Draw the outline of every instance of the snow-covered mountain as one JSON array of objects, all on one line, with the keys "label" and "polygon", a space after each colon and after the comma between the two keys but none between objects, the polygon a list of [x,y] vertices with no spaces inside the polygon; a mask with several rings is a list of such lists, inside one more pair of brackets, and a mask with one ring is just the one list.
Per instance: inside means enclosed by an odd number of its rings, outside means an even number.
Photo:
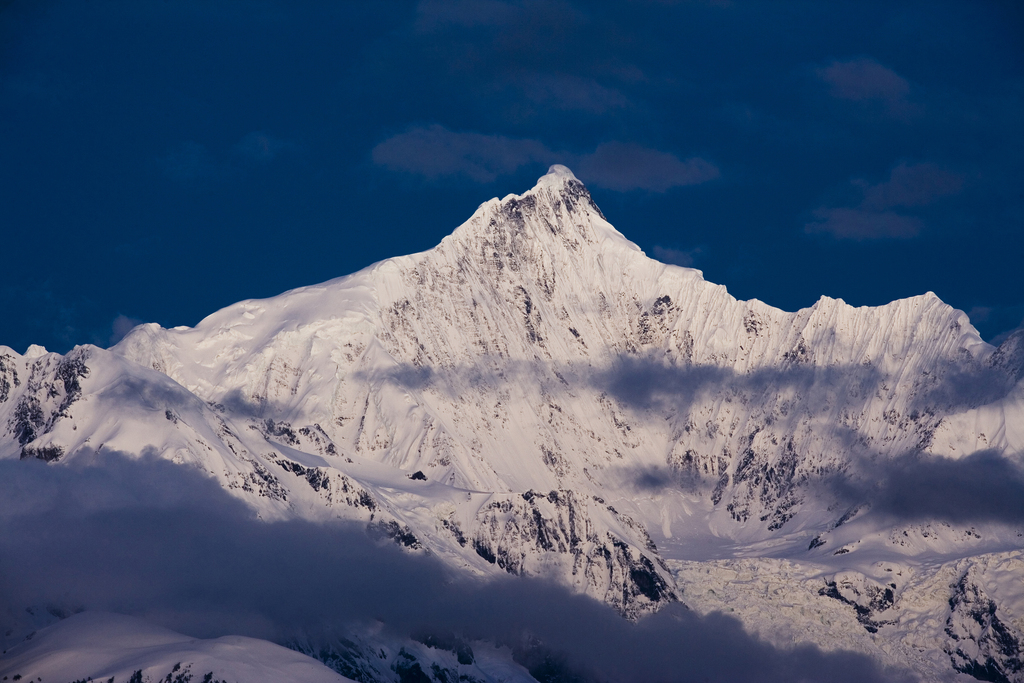
[{"label": "snow-covered mountain", "polygon": [[854,307],[827,297],[794,314],[735,297],[694,270],[655,262],[613,228],[570,170],[555,165],[531,191],[488,201],[433,250],[386,260],[345,278],[227,307],[191,328],[138,327],[113,349],[79,346],[63,357],[33,346],[24,355],[0,346],[0,458],[39,458],[58,467],[85,452],[150,453],[205,472],[267,519],[354,519],[410,548],[482,576],[499,573],[550,577],[635,619],[678,600],[699,611],[734,610],[750,629],[781,645],[802,642],[863,651],[887,663],[908,663],[930,678],[963,672],[988,680],[1024,680],[1024,539],[1019,516],[944,514],[893,505],[892,486],[919,492],[933,466],[954,473],[976,461],[1014,471],[1024,447],[1024,332],[1017,332],[996,348],[984,342],[965,316],[930,293],[878,307]]}]

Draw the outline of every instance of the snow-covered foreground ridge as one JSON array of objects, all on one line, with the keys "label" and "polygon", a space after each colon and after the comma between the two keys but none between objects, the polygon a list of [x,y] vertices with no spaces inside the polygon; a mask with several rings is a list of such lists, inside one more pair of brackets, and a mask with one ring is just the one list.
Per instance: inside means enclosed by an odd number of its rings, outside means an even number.
[{"label": "snow-covered foreground ridge", "polygon": [[101,613],[85,613],[70,617],[40,632],[32,639],[21,644],[0,660],[0,672],[6,680],[17,679],[68,682],[74,680],[119,681],[123,683],[138,675],[138,681],[167,681],[219,683],[242,681],[249,683],[345,683],[350,681],[310,657],[263,640],[234,636],[208,640],[192,638],[127,616]]},{"label": "snow-covered foreground ridge", "polygon": [[[0,346],[0,458],[40,458],[58,466],[90,451],[148,452],[204,471],[267,518],[358,519],[415,551],[426,550],[469,572],[552,576],[633,618],[688,596],[694,574],[681,563],[753,558],[790,558],[825,592],[814,597],[858,615],[840,582],[855,572],[861,596],[898,605],[902,583],[886,579],[896,570],[919,576],[963,560],[965,577],[975,556],[1020,551],[1022,518],[997,506],[979,517],[966,508],[943,514],[918,490],[903,507],[884,495],[889,474],[945,482],[974,466],[1013,468],[1024,447],[1024,331],[996,348],[982,341],[966,316],[930,294],[861,309],[824,297],[810,308],[788,314],[756,300],[740,302],[696,271],[653,261],[612,227],[571,172],[557,165],[525,194],[489,200],[433,250],[386,260],[345,278],[227,307],[189,329],[141,325],[110,351],[83,345],[62,356],[32,346],[24,356]],[[942,669],[994,666],[1006,676],[1020,674],[1020,654],[998,655],[978,632],[966,654],[938,609],[933,641],[917,649]],[[1024,604],[1007,596],[992,616],[1018,647]],[[952,620],[954,598],[938,591],[933,598]],[[867,634],[903,627],[879,619]],[[837,632],[835,647],[854,642]]]}]

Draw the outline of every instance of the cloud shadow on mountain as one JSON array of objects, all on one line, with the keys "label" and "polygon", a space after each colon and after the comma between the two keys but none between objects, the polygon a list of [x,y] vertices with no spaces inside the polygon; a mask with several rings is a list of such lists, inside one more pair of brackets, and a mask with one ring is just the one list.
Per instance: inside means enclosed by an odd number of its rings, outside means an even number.
[{"label": "cloud shadow on mountain", "polygon": [[669,364],[652,356],[622,354],[606,367],[593,369],[582,364],[575,365],[542,361],[520,361],[483,357],[477,363],[439,370],[411,364],[398,364],[380,373],[357,373],[353,376],[361,382],[385,380],[409,389],[420,390],[429,387],[442,391],[452,398],[460,398],[460,386],[498,386],[525,381],[587,387],[606,393],[626,408],[637,410],[670,409],[674,412],[685,411],[708,390],[722,388],[734,395],[741,392],[752,395],[784,389],[840,389],[853,383],[863,391],[874,391],[883,377],[873,366],[858,366],[850,373],[851,366],[833,366],[825,367],[793,362],[779,368],[760,368],[747,373],[738,373],[729,368],[708,364]]},{"label": "cloud shadow on mountain", "polygon": [[[866,397],[877,393],[884,383],[893,381],[872,364],[818,365],[796,357],[784,360],[781,366],[755,368],[745,373],[713,364],[669,363],[659,356],[622,353],[606,366],[594,369],[578,364],[554,363],[546,361],[519,361],[483,356],[474,364],[437,369],[408,363],[398,364],[382,372],[354,374],[359,381],[383,380],[393,382],[407,389],[419,390],[430,387],[444,392],[453,399],[460,399],[462,387],[501,385],[548,379],[566,384],[592,387],[613,397],[622,407],[638,411],[665,410],[684,412],[710,390],[723,390],[723,396],[753,399],[765,394],[795,390],[805,398],[848,395],[851,391]],[[908,404],[908,412],[943,414],[970,409],[1002,399],[1013,388],[1021,361],[1014,358],[1006,367],[966,360],[963,367],[950,364],[942,373],[918,377],[915,395]]]},{"label": "cloud shadow on mountain", "polygon": [[[875,452],[855,429],[833,424],[829,434],[851,454],[853,468],[812,476],[809,485],[815,492],[852,506],[868,504],[876,515],[899,521],[939,520],[954,523],[994,522],[1014,525],[1024,522],[1024,460],[986,449],[954,460],[913,450],[893,456]],[[615,368],[596,375],[596,386],[605,388],[619,403],[632,409],[688,412],[708,391],[719,391],[726,400],[756,400],[761,394],[794,390],[803,395],[807,406],[828,405],[825,394],[842,395],[852,389],[862,396],[872,396],[886,379],[872,366],[837,366],[824,368],[806,365],[761,369],[745,374],[710,366],[669,366],[656,360],[626,356]],[[979,364],[965,370],[951,368],[930,386],[926,385],[907,408],[908,413],[931,411],[933,416],[999,401],[1012,387],[1010,375],[1002,368]],[[642,490],[658,490],[679,484],[667,470],[645,468],[620,474]]]},{"label": "cloud shadow on mountain", "polygon": [[[761,395],[795,389],[806,397],[831,392],[841,397],[853,390],[860,396],[871,396],[886,382],[895,381],[870,364],[846,364],[823,366],[809,363],[787,362],[780,367],[760,367],[744,373],[713,365],[673,365],[648,356],[623,355],[610,367],[597,372],[592,379],[595,387],[606,390],[623,405],[640,410],[656,408],[686,410],[706,392],[713,389],[724,390],[723,395],[733,397],[741,394],[753,399]],[[938,376],[920,376],[916,394],[909,403],[907,410],[942,414],[965,410],[1001,400],[1012,388],[1015,380],[1011,372],[1014,368],[995,367],[979,362],[966,362],[964,367],[950,366]]]},{"label": "cloud shadow on mountain", "polygon": [[[782,419],[770,414],[787,396],[796,398],[799,410],[826,409],[852,394],[874,401],[879,391],[891,391],[890,380],[872,365],[842,365],[825,367],[792,361],[781,367],[761,368],[744,373],[713,365],[671,365],[656,357],[622,354],[612,365],[584,373],[577,366],[556,366],[539,361],[507,363],[500,370],[483,360],[478,365],[440,370],[400,365],[387,372],[385,379],[411,389],[436,388],[459,400],[462,387],[478,384],[499,386],[550,377],[551,385],[564,380],[569,387],[586,386],[612,397],[622,410],[685,415],[714,392],[716,401],[758,402],[765,398],[766,420]],[[1024,521],[1024,481],[1015,462],[994,452],[980,452],[956,460],[926,455],[914,450],[893,456],[876,453],[857,431],[837,423],[828,432],[849,453],[856,466],[849,470],[821,473],[807,483],[816,493],[853,505],[871,504],[876,513],[897,520],[914,521],[932,519],[958,523],[997,522],[1015,524]],[[951,367],[933,379],[922,377],[917,395],[910,401],[902,418],[925,427],[940,416],[1000,400],[1012,388],[1016,364],[1006,367],[978,362],[963,368]],[[669,468],[618,468],[616,475],[635,490],[657,492],[673,487],[692,488],[700,483]]]},{"label": "cloud shadow on mountain", "polygon": [[82,455],[73,462],[52,467],[35,461],[0,461],[0,602],[13,608],[42,604],[112,611],[141,616],[194,636],[211,636],[234,633],[278,640],[335,632],[352,624],[379,620],[396,634],[451,631],[465,638],[517,645],[528,635],[575,672],[590,672],[578,680],[628,681],[739,680],[875,681],[912,679],[907,673],[881,671],[867,656],[845,652],[823,652],[810,645],[780,650],[746,633],[736,619],[715,613],[704,618],[677,605],[632,624],[602,604],[542,581],[503,576],[485,580],[457,574],[430,556],[402,551],[396,545],[373,540],[357,524],[259,521],[250,509],[200,472],[150,455],[134,458],[107,453]]}]

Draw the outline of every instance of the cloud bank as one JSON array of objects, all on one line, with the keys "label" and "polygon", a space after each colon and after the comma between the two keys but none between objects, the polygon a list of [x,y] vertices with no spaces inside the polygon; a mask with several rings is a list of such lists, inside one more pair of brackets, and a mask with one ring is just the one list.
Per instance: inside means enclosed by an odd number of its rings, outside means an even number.
[{"label": "cloud bank", "polygon": [[107,453],[53,468],[37,462],[3,461],[0,469],[0,602],[11,607],[41,604],[114,611],[141,616],[195,636],[235,633],[279,640],[342,630],[349,624],[378,620],[397,635],[447,631],[468,638],[516,645],[531,637],[584,681],[865,681],[910,680],[903,674],[882,671],[865,656],[842,652],[824,653],[810,646],[779,650],[745,633],[736,619],[716,614],[700,617],[677,605],[632,625],[601,604],[540,581],[506,577],[484,580],[454,574],[430,557],[402,552],[393,544],[376,542],[353,525],[256,521],[249,510],[200,472],[149,455],[138,460]]}]

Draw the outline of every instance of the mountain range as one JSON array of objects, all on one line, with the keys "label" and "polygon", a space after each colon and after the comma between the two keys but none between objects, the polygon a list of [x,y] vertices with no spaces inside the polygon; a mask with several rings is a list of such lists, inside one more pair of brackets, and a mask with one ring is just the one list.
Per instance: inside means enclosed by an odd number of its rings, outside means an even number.
[{"label": "mountain range", "polygon": [[[735,298],[694,269],[659,263],[617,232],[570,170],[556,165],[528,192],[486,202],[462,225],[427,252],[388,259],[346,277],[221,309],[192,328],[141,324],[110,350],[86,345],[59,356],[35,345],[22,354],[0,345],[0,461],[69,470],[110,453],[151,464],[168,462],[200,474],[267,523],[347,523],[476,581],[511,575],[549,582],[608,606],[637,627],[667,609],[737,618],[746,632],[777,649],[812,646],[823,652],[857,652],[894,675],[935,680],[1024,681],[1024,476],[1024,329],[995,347],[983,341],[966,316],[930,293],[876,307],[855,307],[827,296],[797,313]],[[355,680],[413,680],[412,662],[425,680],[443,681],[468,658],[476,680],[560,680],[514,648],[494,667],[415,638],[402,643],[365,631],[323,647],[296,637],[286,643]],[[34,647],[12,626],[4,643],[15,654]]]}]

